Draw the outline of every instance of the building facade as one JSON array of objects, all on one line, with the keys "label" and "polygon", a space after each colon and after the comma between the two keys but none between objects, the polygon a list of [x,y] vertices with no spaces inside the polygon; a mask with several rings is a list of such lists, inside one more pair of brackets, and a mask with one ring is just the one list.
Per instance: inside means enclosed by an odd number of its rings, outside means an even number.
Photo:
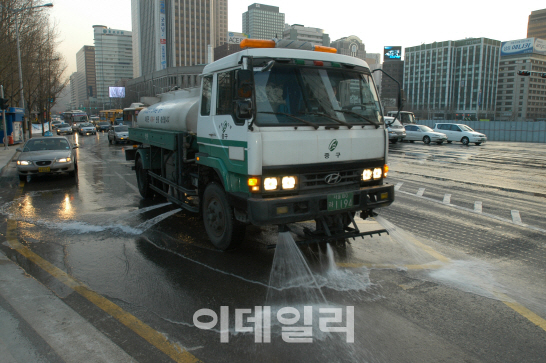
[{"label": "building facade", "polygon": [[214,61],[215,61],[231,54],[241,51],[240,42],[244,39],[248,39],[248,35],[243,33],[233,32],[228,32],[227,36],[227,40],[223,45],[217,46],[214,50]]},{"label": "building facade", "polygon": [[283,33],[285,21],[285,13],[280,13],[278,7],[255,3],[247,7],[248,11],[243,13],[242,18],[242,32],[249,35],[250,38],[255,39],[264,39],[269,40],[274,38],[281,39]]},{"label": "building facade", "polygon": [[360,59],[365,60],[366,56],[365,46],[361,39],[354,35],[349,36],[341,38],[330,43],[330,46],[337,49],[337,53],[340,54],[352,56]]},{"label": "building facade", "polygon": [[70,109],[76,109],[81,108],[85,101],[85,75],[80,72],[73,72],[70,77]]},{"label": "building facade", "polygon": [[113,87],[118,80],[125,78],[133,78],[133,72],[132,34],[130,31],[113,29],[100,25],[94,25],[95,56],[96,82],[96,91],[98,102],[103,102],[109,98],[109,87]]},{"label": "building facade", "polygon": [[227,17],[228,13],[226,0],[132,0],[132,21],[134,36],[133,44],[136,70],[134,75],[137,77],[170,67],[188,66],[208,63],[210,54],[215,47],[227,41]]},{"label": "building facade", "polygon": [[91,97],[96,97],[96,78],[95,55],[95,50],[94,46],[85,46],[80,49],[76,55],[77,65],[77,72],[82,72],[85,76],[84,95],[83,97],[87,99]]},{"label": "building facade", "polygon": [[527,38],[533,38],[533,37],[537,38],[546,39],[546,9],[532,11],[529,17],[527,33]]},{"label": "building facade", "polygon": [[[546,40],[535,38],[526,38],[502,43],[499,71],[496,116],[496,120],[509,121],[539,121],[546,120],[546,79],[540,77],[539,73],[546,73]],[[531,76],[520,76],[516,73],[521,70],[531,71]]]},{"label": "building facade", "polygon": [[298,24],[291,25],[285,24],[285,28],[282,35],[283,39],[295,40],[300,41],[309,42],[315,45],[324,46],[330,46],[330,39],[328,34],[325,34],[323,29],[308,27]]},{"label": "building facade", "polygon": [[501,41],[485,38],[471,38],[462,40],[438,42],[405,48],[403,87],[406,93],[406,109],[413,111],[419,117],[425,119],[448,119],[469,120],[492,119],[495,114],[497,91],[497,81],[500,56]]}]

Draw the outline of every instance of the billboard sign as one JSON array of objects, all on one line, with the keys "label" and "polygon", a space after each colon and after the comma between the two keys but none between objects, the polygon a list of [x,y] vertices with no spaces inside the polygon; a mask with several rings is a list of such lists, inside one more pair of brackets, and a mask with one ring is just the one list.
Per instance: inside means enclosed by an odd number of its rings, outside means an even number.
[{"label": "billboard sign", "polygon": [[240,44],[240,42],[244,39],[246,39],[250,37],[247,35],[248,34],[232,32],[228,32],[228,43],[231,44]]},{"label": "billboard sign", "polygon": [[112,98],[125,98],[125,87],[109,87],[109,97]]},{"label": "billboard sign", "polygon": [[525,39],[516,40],[512,41],[502,42],[501,49],[501,56],[506,56],[513,55],[534,53],[538,54],[542,54],[546,55],[546,41],[542,39],[534,38],[527,38]]},{"label": "billboard sign", "polygon": [[399,60],[401,60],[402,51],[401,50],[401,46],[385,46],[384,49],[384,61]]}]

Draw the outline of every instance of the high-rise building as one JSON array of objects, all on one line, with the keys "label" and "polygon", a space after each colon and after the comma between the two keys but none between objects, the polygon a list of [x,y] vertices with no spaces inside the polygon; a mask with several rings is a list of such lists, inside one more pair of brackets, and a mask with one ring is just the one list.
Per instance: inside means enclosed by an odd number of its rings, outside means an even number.
[{"label": "high-rise building", "polygon": [[[546,79],[540,77],[539,73],[546,73],[546,40],[535,38],[527,38],[518,40],[502,42],[499,70],[496,115],[495,119],[505,121],[546,120],[546,97],[544,89],[546,88]],[[520,76],[516,73],[521,70],[533,71],[530,76]]]},{"label": "high-rise building", "polygon": [[501,42],[486,38],[470,38],[465,40],[436,42],[412,47],[405,48],[403,87],[406,93],[406,109],[413,111],[421,118],[466,119],[472,120],[489,119],[494,116],[497,96],[497,81]]},{"label": "high-rise building", "polygon": [[546,9],[532,11],[529,17],[527,33],[527,38],[533,38],[531,37],[546,39]]},{"label": "high-rise building", "polygon": [[281,39],[283,33],[285,21],[285,13],[280,13],[278,7],[255,3],[247,7],[248,11],[243,13],[242,18],[242,29],[243,33],[248,34],[251,39],[264,39],[269,40],[274,38]]},{"label": "high-rise building", "polygon": [[70,77],[70,107],[73,109],[77,109],[83,106],[85,99],[85,75],[80,72],[73,72]]},{"label": "high-rise building", "polygon": [[135,63],[135,78],[170,67],[189,66],[208,63],[210,50],[227,41],[227,0],[132,0],[132,8],[133,44]]},{"label": "high-rise building", "polygon": [[330,43],[330,46],[337,49],[337,53],[340,54],[352,56],[364,60],[366,56],[365,46],[361,39],[354,35],[349,36],[341,38]]},{"label": "high-rise building", "polygon": [[330,46],[330,39],[328,34],[325,34],[323,29],[308,27],[298,24],[291,25],[285,24],[285,26],[282,37],[283,39],[287,39],[301,41],[309,42],[315,45],[324,46]]},{"label": "high-rise building", "polygon": [[85,82],[84,87],[83,98],[89,98],[96,97],[96,79],[95,56],[95,50],[94,46],[84,46],[78,51],[76,55],[77,65],[77,72],[82,72],[85,76]]},{"label": "high-rise building", "polygon": [[113,87],[118,80],[125,78],[133,78],[133,72],[132,35],[131,31],[113,29],[100,25],[94,25],[95,60],[97,97],[101,102],[109,98],[109,87]]}]

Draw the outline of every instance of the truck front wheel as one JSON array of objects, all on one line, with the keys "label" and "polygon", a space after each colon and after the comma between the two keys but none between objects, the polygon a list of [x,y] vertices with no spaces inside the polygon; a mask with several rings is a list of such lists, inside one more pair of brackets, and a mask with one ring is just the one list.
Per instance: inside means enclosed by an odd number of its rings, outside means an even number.
[{"label": "truck front wheel", "polygon": [[246,225],[240,223],[235,220],[232,209],[228,202],[226,194],[222,187],[215,183],[211,183],[206,187],[203,198],[203,219],[206,231],[213,245],[220,250],[227,250],[235,248],[243,241],[246,227]]},{"label": "truck front wheel", "polygon": [[150,182],[148,174],[146,169],[144,169],[141,157],[137,157],[137,160],[135,166],[136,175],[137,179],[137,183],[139,192],[143,198],[148,199],[153,197],[154,193],[150,186]]}]

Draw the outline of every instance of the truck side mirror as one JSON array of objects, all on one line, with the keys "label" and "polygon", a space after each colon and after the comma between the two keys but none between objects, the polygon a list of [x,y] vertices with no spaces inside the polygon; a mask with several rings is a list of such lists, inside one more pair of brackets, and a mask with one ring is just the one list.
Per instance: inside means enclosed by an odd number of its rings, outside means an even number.
[{"label": "truck side mirror", "polygon": [[250,99],[246,99],[242,100],[237,100],[236,105],[236,109],[237,117],[243,119],[247,119],[252,117],[252,100]]},{"label": "truck side mirror", "polygon": [[253,111],[252,95],[253,87],[253,74],[251,70],[240,69],[236,71],[236,93],[235,97],[236,101],[236,113],[238,118],[243,119],[248,119],[252,117]]}]

